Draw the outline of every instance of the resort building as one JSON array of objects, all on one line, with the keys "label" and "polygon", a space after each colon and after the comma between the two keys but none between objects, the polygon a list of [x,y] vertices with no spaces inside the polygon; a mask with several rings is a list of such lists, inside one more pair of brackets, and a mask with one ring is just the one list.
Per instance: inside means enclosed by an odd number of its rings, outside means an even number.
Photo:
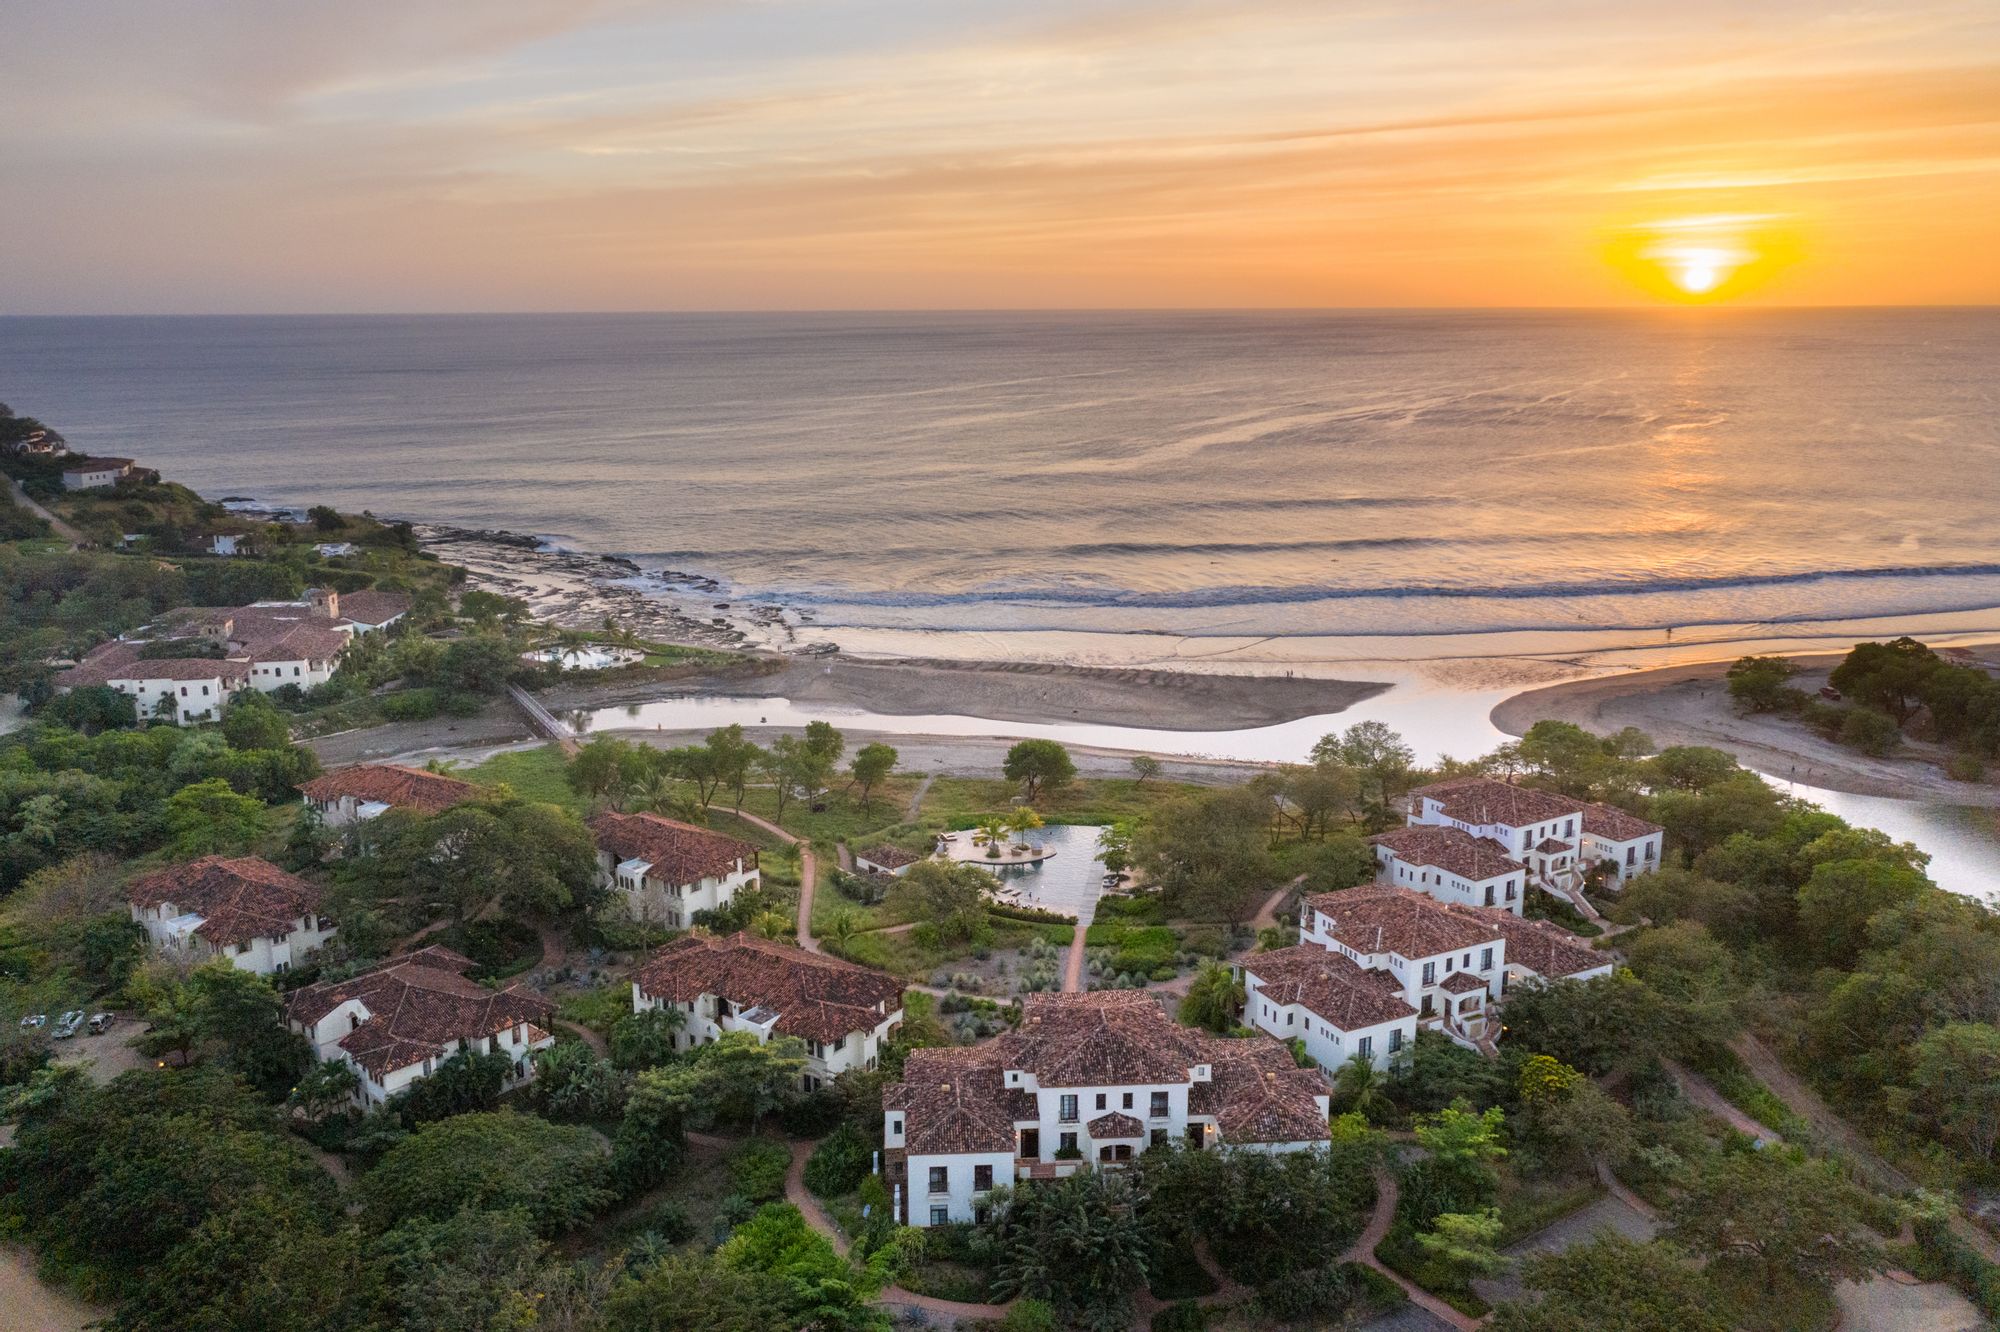
[{"label": "resort building", "polygon": [[376,590],[364,590],[337,596],[328,613],[351,625],[356,633],[365,633],[388,628],[402,621],[410,612],[414,601],[404,593]]},{"label": "resort building", "polygon": [[635,972],[632,984],[634,1012],[674,1007],[684,1013],[684,1025],[674,1038],[677,1050],[714,1042],[725,1031],[750,1031],[763,1044],[776,1035],[803,1040],[808,1057],[801,1084],[808,1092],[850,1070],[875,1070],[884,1047],[903,1018],[903,981],[889,974],[788,945],[740,933],[725,938],[694,932],[657,949]]},{"label": "resort building", "polygon": [[1328,1142],[1329,1089],[1318,1073],[1297,1067],[1285,1045],[1273,1040],[1220,1038],[1173,1022],[1152,996],[1140,990],[1026,995],[1019,1028],[978,1046],[925,1048],[909,1052],[903,1080],[883,1090],[885,1168],[897,1219],[918,1227],[981,1220],[992,1188],[1128,1162],[1153,1144],[1182,1143],[1193,1149],[1283,1152],[1319,1148]]},{"label": "resort building", "polygon": [[1663,829],[1621,810],[1487,777],[1456,778],[1420,787],[1411,794],[1409,821],[1412,825],[1454,828],[1474,838],[1492,841],[1525,866],[1529,882],[1569,899],[1590,871],[1601,866],[1608,886],[1618,888],[1633,875],[1653,871],[1661,864]]},{"label": "resort building", "polygon": [[1452,826],[1413,825],[1369,838],[1381,869],[1381,881],[1427,894],[1441,901],[1495,907],[1518,913],[1522,912],[1528,870],[1522,862],[1511,857],[1505,847],[1491,838],[1475,836]]},{"label": "resort building", "polygon": [[250,537],[239,534],[215,534],[202,538],[202,543],[207,547],[210,554],[221,557],[234,557],[240,553],[247,554],[250,549]]},{"label": "resort building", "polygon": [[64,490],[74,490],[114,486],[133,472],[135,465],[132,459],[109,457],[78,457],[65,464],[62,476]]},{"label": "resort building", "polygon": [[1610,973],[1614,962],[1559,927],[1500,908],[1442,903],[1422,892],[1389,885],[1375,885],[1313,896],[1302,905],[1299,946],[1249,957],[1244,962],[1246,1023],[1284,1039],[1301,1038],[1315,1061],[1330,1071],[1358,1054],[1382,1068],[1424,1027],[1437,1030],[1462,1046],[1491,1054],[1497,1029],[1491,1009],[1512,984],[1525,980],[1585,979]]},{"label": "resort building", "polygon": [[198,961],[224,956],[237,968],[261,975],[281,974],[324,944],[336,932],[333,923],[318,915],[321,894],[316,886],[261,859],[211,856],[144,875],[127,886],[131,918],[145,929],[154,949]]},{"label": "resort building", "polygon": [[927,857],[893,846],[884,844],[854,854],[854,862],[856,869],[864,873],[879,874],[899,877]]},{"label": "resort building", "polygon": [[303,784],[300,788],[306,802],[329,828],[340,828],[371,819],[396,808],[431,816],[478,797],[482,789],[470,782],[417,768],[391,764],[359,764],[330,771]]},{"label": "resort building", "polygon": [[228,696],[248,683],[250,672],[248,663],[207,657],[141,657],[139,644],[114,640],[89,653],[81,663],[56,675],[54,683],[61,693],[78,687],[105,686],[133,697],[138,719],[193,723],[218,720]]},{"label": "resort building", "polygon": [[603,812],[587,821],[596,844],[600,886],[618,891],[631,920],[681,929],[693,924],[694,912],[723,908],[741,891],[759,886],[758,850],[752,844],[703,828],[648,813],[632,814]]},{"label": "resort building", "polygon": [[533,1078],[532,1054],[555,1043],[548,1028],[554,1009],[549,1001],[517,984],[496,991],[465,977],[475,964],[457,952],[433,946],[391,960],[345,980],[322,982],[296,990],[286,1001],[287,1024],[310,1042],[318,1059],[344,1059],[361,1077],[360,1101],[375,1105],[416,1083],[458,1052],[509,1054],[512,1062],[506,1085],[517,1086]]},{"label": "resort building", "polygon": [[61,437],[44,429],[37,429],[27,434],[13,444],[11,450],[15,454],[23,456],[54,457],[66,455],[69,451]]}]

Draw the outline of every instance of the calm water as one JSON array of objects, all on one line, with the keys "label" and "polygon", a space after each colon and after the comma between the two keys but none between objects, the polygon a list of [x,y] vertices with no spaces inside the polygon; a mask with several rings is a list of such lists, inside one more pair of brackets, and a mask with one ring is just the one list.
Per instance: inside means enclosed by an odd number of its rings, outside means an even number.
[{"label": "calm water", "polygon": [[177,319],[0,319],[0,397],[55,424],[83,449],[135,454],[206,491],[530,531],[723,580],[734,598],[806,605],[824,625],[1287,636],[1804,621],[2000,605],[1999,317],[1993,311],[1679,312],[1643,314],[1231,314],[560,316]]}]

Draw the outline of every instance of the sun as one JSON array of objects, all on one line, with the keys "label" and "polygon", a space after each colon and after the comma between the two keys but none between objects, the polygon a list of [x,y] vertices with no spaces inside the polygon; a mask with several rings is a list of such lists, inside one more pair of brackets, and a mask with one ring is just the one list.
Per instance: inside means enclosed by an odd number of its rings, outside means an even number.
[{"label": "sun", "polygon": [[1796,256],[1796,244],[1775,227],[1776,218],[1766,214],[1709,214],[1635,222],[1616,228],[1607,246],[1607,260],[1636,285],[1660,298],[1681,303],[1711,303],[1730,299],[1761,284]]}]

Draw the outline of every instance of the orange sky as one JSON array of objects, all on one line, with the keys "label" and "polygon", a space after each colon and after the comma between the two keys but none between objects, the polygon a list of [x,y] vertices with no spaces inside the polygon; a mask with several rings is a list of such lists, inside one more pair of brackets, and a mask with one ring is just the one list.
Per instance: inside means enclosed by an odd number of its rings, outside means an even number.
[{"label": "orange sky", "polygon": [[1602,305],[1673,300],[1689,282],[1730,301],[1788,304],[2000,303],[2000,6],[1987,1],[1888,5],[1483,3],[1112,3],[975,0],[527,3],[438,6],[371,0],[317,7],[109,0],[20,8],[8,19],[9,77],[0,81],[0,144],[11,189],[0,229],[0,313],[548,309],[1219,306]]}]

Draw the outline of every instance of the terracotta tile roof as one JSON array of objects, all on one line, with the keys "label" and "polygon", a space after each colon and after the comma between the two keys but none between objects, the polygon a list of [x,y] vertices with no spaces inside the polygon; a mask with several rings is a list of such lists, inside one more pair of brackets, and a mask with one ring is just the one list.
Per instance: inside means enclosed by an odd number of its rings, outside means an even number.
[{"label": "terracotta tile roof", "polygon": [[148,910],[168,903],[182,913],[192,912],[205,918],[194,934],[213,945],[244,944],[258,938],[280,939],[292,932],[300,918],[317,912],[321,898],[318,887],[261,859],[211,856],[144,875],[127,886],[127,899],[134,905]]},{"label": "terracotta tile roof", "polygon": [[80,458],[74,458],[65,465],[64,472],[79,472],[103,470],[109,468],[128,468],[134,465],[134,459],[105,456],[91,456]]},{"label": "terracotta tile roof", "polygon": [[410,610],[413,604],[412,598],[402,593],[380,590],[365,590],[339,594],[338,607],[342,618],[373,626],[378,626]]},{"label": "terracotta tile roof", "polygon": [[1578,814],[1585,808],[1582,802],[1560,795],[1489,778],[1472,777],[1446,780],[1415,789],[1412,796],[1438,799],[1446,816],[1468,824],[1503,824],[1514,828]]},{"label": "terracotta tile roof", "polygon": [[[1135,991],[1102,991],[1093,993],[1028,995],[1019,1028],[978,1046],[913,1051],[902,1081],[884,1088],[883,1109],[905,1114],[905,1134],[910,1154],[1014,1150],[1014,1124],[1038,1119],[1034,1096],[1003,1086],[1006,1070],[1030,1071],[1043,1088],[1189,1084],[1191,1112],[1214,1118],[1226,1143],[1326,1141],[1330,1132],[1318,1099],[1327,1091],[1317,1072],[1297,1068],[1287,1047],[1269,1036],[1223,1039],[1173,1022],[1149,993]],[[1207,1064],[1210,1081],[1193,1082],[1192,1069]]]},{"label": "terracotta tile roof", "polygon": [[1316,944],[1302,944],[1244,958],[1244,970],[1257,979],[1260,992],[1274,1004],[1297,1004],[1345,1032],[1417,1015],[1405,998],[1391,972],[1365,969],[1344,955]]},{"label": "terracotta tile roof", "polygon": [[330,771],[298,787],[309,800],[333,801],[349,795],[358,800],[375,801],[432,815],[478,797],[482,788],[463,780],[415,768],[390,764],[359,764]]},{"label": "terracotta tile roof", "polygon": [[918,854],[891,845],[883,844],[859,853],[857,857],[891,870],[917,863],[926,858]]},{"label": "terracotta tile roof", "polygon": [[352,642],[349,633],[332,627],[334,620],[322,624],[300,624],[247,641],[240,653],[256,664],[278,661],[325,661],[335,659]]},{"label": "terracotta tile roof", "polygon": [[1594,950],[1578,936],[1549,922],[1526,919],[1500,909],[1454,905],[1448,911],[1494,928],[1505,941],[1505,956],[1507,964],[1524,968],[1545,979],[1558,979],[1611,965],[1614,960],[1610,955]]},{"label": "terracotta tile roof", "polygon": [[1109,1111],[1086,1121],[1086,1130],[1093,1140],[1139,1139],[1145,1136],[1145,1127],[1135,1118],[1120,1111]]},{"label": "terracotta tile roof", "polygon": [[627,814],[606,811],[587,820],[597,846],[619,861],[638,858],[653,865],[652,876],[677,887],[691,885],[705,878],[725,876],[735,872],[737,860],[749,865],[757,855],[755,845],[726,835],[649,813]]},{"label": "terracotta tile roof", "polygon": [[1582,830],[1586,833],[1611,841],[1630,841],[1662,831],[1661,827],[1616,807],[1599,803],[1586,804],[1583,813]]},{"label": "terracotta tile roof", "polygon": [[68,688],[106,684],[115,680],[135,681],[157,679],[184,681],[222,681],[227,687],[239,684],[249,677],[246,663],[214,658],[141,658],[137,643],[113,641],[96,648],[77,665],[57,674],[55,684]]},{"label": "terracotta tile roof", "polygon": [[681,1003],[706,995],[717,995],[742,1007],[762,1007],[778,1012],[775,1032],[833,1044],[855,1031],[872,1031],[902,1007],[903,982],[898,977],[821,954],[740,933],[724,938],[693,932],[654,951],[633,973],[643,995]]},{"label": "terracotta tile roof", "polygon": [[1359,953],[1392,951],[1408,959],[1419,959],[1494,942],[1500,937],[1497,927],[1478,916],[1467,916],[1420,892],[1375,884],[1308,898],[1308,907],[1334,921],[1330,935]]},{"label": "terracotta tile roof", "polygon": [[881,1095],[884,1111],[904,1113],[906,1151],[917,1155],[983,1152],[1016,1152],[1016,1119],[1033,1120],[1037,1114],[1032,1098],[1004,1088],[1002,1069],[990,1061],[987,1046],[926,1048],[911,1051],[906,1059],[903,1081],[886,1085]]},{"label": "terracotta tile roof", "polygon": [[1415,865],[1439,868],[1476,883],[1499,877],[1523,868],[1500,843],[1490,838],[1476,837],[1456,827],[1432,825],[1413,825],[1370,837],[1370,843],[1389,847],[1398,858]]},{"label": "terracotta tile roof", "polygon": [[1474,973],[1466,971],[1456,971],[1446,977],[1441,983],[1440,988],[1455,994],[1462,994],[1487,990],[1487,984]]},{"label": "terracotta tile roof", "polygon": [[1536,852],[1544,854],[1554,854],[1569,851],[1573,849],[1572,843],[1551,837],[1544,839],[1534,847]]},{"label": "terracotta tile roof", "polygon": [[287,1016],[294,1022],[310,1025],[350,1000],[359,1000],[370,1016],[340,1040],[338,1045],[375,1079],[426,1059],[449,1057],[458,1041],[494,1036],[518,1024],[549,1021],[555,1007],[548,1000],[517,985],[494,991],[463,976],[473,962],[447,949],[434,947],[396,958],[346,980],[320,983],[293,992],[287,1003]]}]

